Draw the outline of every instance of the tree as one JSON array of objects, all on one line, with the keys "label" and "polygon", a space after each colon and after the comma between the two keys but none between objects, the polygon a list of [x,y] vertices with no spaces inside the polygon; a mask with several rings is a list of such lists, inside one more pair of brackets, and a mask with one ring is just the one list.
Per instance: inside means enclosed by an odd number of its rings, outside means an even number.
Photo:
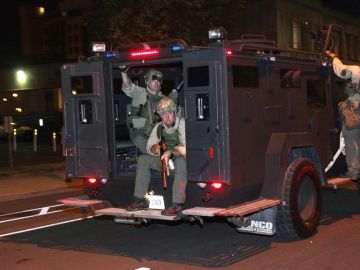
[{"label": "tree", "polygon": [[86,14],[85,19],[87,23],[87,32],[90,40],[103,40],[114,45],[175,38],[181,38],[191,43],[200,45],[206,42],[208,29],[215,26],[226,25],[230,25],[233,18],[237,13],[239,9],[244,7],[244,0],[174,0],[170,1],[156,0],[92,0],[92,7]]}]

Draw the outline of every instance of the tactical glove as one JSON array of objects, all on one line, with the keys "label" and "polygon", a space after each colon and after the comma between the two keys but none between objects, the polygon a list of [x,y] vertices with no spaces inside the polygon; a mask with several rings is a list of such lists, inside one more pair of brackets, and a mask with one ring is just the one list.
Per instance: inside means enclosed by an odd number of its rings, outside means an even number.
[{"label": "tactical glove", "polygon": [[125,65],[120,65],[119,68],[122,73],[127,73],[127,71],[128,71],[130,67]]}]

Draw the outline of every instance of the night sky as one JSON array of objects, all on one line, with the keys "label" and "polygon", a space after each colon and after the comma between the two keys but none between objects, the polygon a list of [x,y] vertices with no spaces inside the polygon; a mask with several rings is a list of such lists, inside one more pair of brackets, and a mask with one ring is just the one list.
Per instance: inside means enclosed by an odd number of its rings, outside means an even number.
[{"label": "night sky", "polygon": [[[18,8],[21,2],[25,1],[30,2],[39,2],[39,0],[1,0],[0,17],[0,29],[1,33],[0,52],[0,56],[15,54],[19,54],[21,50],[20,43],[20,29],[18,17]],[[348,12],[356,16],[360,16],[360,0],[322,0],[323,4],[335,8],[340,11]],[[47,0],[56,2],[58,0]],[[0,69],[1,67],[1,58],[0,60]]]}]

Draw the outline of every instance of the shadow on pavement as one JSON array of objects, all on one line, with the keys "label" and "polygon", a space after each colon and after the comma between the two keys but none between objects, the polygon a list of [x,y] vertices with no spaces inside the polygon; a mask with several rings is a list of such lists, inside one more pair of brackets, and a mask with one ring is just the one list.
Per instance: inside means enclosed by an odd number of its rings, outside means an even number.
[{"label": "shadow on pavement", "polygon": [[[225,267],[270,249],[273,242],[290,242],[296,240],[283,240],[276,237],[270,237],[237,233],[233,228],[223,221],[217,220],[210,220],[202,227],[197,224],[191,224],[185,223],[168,225],[163,223],[153,223],[149,225],[138,227],[130,225],[121,225],[113,223],[110,218],[100,217],[95,220],[92,219],[9,237],[4,240],[11,242],[30,243],[43,247],[55,249],[80,251],[85,252],[131,257],[140,261],[145,260],[157,260],[213,268]],[[323,193],[324,206],[321,226],[328,225],[341,219],[348,218],[356,214],[360,214],[359,198],[356,191],[346,189],[335,192],[326,189]]]}]

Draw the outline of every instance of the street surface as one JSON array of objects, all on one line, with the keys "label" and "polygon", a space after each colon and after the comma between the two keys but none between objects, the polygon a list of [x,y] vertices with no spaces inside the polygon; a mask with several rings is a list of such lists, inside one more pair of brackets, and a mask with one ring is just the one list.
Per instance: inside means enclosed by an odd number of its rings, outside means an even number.
[{"label": "street surface", "polygon": [[[0,235],[25,229],[43,227],[45,228],[11,235],[0,238],[0,253],[1,269],[97,269],[101,270],[134,269],[291,269],[357,269],[360,263],[360,199],[354,189],[355,185],[351,182],[346,189],[335,192],[328,190],[323,191],[324,206],[320,225],[317,234],[307,239],[297,240],[286,240],[275,237],[270,237],[237,233],[234,228],[222,220],[207,220],[202,228],[198,223],[191,224],[187,223],[171,224],[156,222],[140,227],[116,224],[108,217],[87,218],[85,212],[81,213],[79,208],[58,206],[56,202],[57,197],[48,196],[34,201],[5,202],[0,204]],[[24,210],[40,208],[41,215],[35,210],[24,212]],[[70,196],[75,194],[62,194]],[[23,218],[27,215],[32,217]],[[9,220],[19,218],[20,220]],[[22,212],[11,215],[15,212]]]}]

